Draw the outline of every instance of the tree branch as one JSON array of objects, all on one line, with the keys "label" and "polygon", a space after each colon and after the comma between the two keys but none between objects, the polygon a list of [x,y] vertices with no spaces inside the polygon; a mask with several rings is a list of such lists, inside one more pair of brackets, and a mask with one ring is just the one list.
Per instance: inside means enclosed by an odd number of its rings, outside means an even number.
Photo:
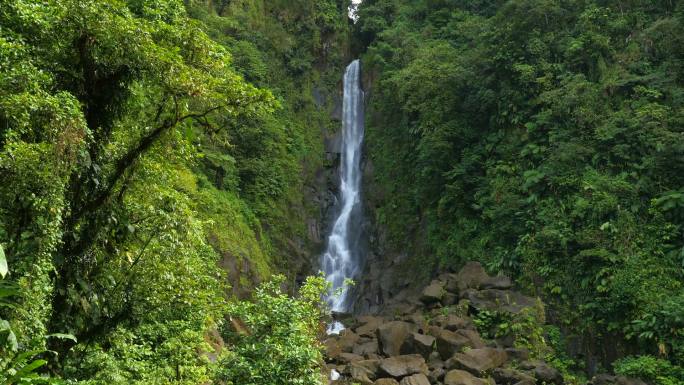
[{"label": "tree branch", "polygon": [[[77,221],[84,213],[92,211],[96,209],[104,203],[111,195],[114,188],[129,167],[157,141],[161,135],[182,122],[189,119],[200,119],[223,107],[217,106],[207,110],[202,113],[193,113],[179,116],[176,108],[176,117],[171,120],[168,119],[162,124],[141,140],[138,145],[117,161],[114,171],[108,179],[106,187],[102,190],[92,199],[81,207],[75,215]],[[176,100],[174,97],[174,102],[178,109]]]}]

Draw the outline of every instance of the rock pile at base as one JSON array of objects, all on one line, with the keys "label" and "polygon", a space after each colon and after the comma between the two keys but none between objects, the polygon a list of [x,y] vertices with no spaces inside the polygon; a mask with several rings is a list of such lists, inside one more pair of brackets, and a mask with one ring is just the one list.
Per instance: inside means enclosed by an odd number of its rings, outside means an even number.
[{"label": "rock pile at base", "polygon": [[[471,317],[483,310],[518,314],[526,308],[542,306],[538,300],[513,290],[510,278],[501,276],[490,277],[478,262],[470,262],[456,274],[444,273],[418,293],[398,293],[379,314],[354,316],[345,321],[348,328],[336,336],[330,336],[325,342],[328,373],[334,369],[343,376],[329,384],[401,385],[563,385],[564,381],[561,373],[546,362],[532,359],[527,349],[515,347],[512,340],[504,338],[486,342],[475,327]],[[614,384],[598,380],[601,385]]]}]

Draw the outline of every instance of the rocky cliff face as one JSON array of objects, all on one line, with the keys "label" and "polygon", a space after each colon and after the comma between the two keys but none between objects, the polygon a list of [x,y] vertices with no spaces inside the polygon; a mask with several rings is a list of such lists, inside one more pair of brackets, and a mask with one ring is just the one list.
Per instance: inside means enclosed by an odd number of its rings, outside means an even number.
[{"label": "rocky cliff face", "polygon": [[[511,279],[503,276],[490,277],[479,263],[471,262],[457,273],[443,273],[420,290],[407,288],[384,300],[382,305],[342,320],[348,327],[339,334],[325,340],[328,373],[334,373],[331,384],[418,385],[561,385],[565,382],[562,373],[543,359],[553,352],[546,343],[541,327],[544,322],[544,306],[539,299],[527,296],[513,289]],[[594,385],[624,384],[635,385],[644,384],[637,380],[603,375],[592,380]],[[497,323],[495,319],[506,320],[507,324]]]}]

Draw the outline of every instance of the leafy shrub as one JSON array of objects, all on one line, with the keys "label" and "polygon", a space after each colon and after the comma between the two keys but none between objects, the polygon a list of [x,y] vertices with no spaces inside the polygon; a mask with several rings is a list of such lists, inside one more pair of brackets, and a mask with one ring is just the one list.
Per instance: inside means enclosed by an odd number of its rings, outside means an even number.
[{"label": "leafy shrub", "polygon": [[669,361],[648,355],[642,356],[630,356],[614,362],[614,369],[617,374],[633,377],[640,378],[656,385],[672,385],[681,384],[684,380],[684,369],[680,367],[672,365]]},{"label": "leafy shrub", "polygon": [[231,321],[224,337],[229,347],[229,352],[220,360],[217,380],[224,381],[231,385],[289,385],[294,384],[309,385],[322,384],[320,365],[322,361],[322,347],[317,337],[320,331],[323,312],[321,299],[327,287],[324,277],[309,277],[301,289],[298,298],[290,298],[280,289],[285,277],[277,275],[273,280],[260,286],[255,292],[252,301],[242,301],[231,304],[228,313]]},{"label": "leafy shrub", "polygon": [[680,293],[679,295],[671,296],[665,298],[654,306],[654,308],[648,311],[632,323],[629,336],[635,336],[641,341],[651,346],[656,346],[661,354],[666,354],[670,356],[678,363],[684,363],[684,293]]}]

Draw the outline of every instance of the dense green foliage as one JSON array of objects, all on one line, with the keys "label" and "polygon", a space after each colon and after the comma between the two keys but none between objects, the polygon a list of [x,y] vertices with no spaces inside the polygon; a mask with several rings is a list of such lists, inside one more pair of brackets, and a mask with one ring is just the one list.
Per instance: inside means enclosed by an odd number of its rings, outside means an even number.
[{"label": "dense green foliage", "polygon": [[637,357],[627,357],[615,362],[615,373],[635,377],[642,378],[650,383],[657,385],[672,385],[681,384],[684,380],[684,369],[680,366],[675,366],[665,359],[659,359],[652,356],[641,356]]},{"label": "dense green foliage", "polygon": [[456,266],[467,260],[481,260],[491,271],[506,271],[550,302],[550,320],[580,339],[591,371],[597,359],[606,369],[614,358],[637,352],[659,356],[678,366],[684,364],[684,120],[684,8],[672,1],[546,0],[474,1],[451,0],[423,1],[366,0],[360,8],[356,34],[367,47],[364,57],[366,77],[372,86],[367,128],[367,143],[375,177],[370,190],[377,221],[386,226],[395,249],[409,248],[416,256],[437,255],[430,265]]},{"label": "dense green foliage", "polygon": [[[216,375],[212,361],[221,337],[211,338],[232,312],[247,318],[255,309],[244,304],[225,305],[233,293],[240,294],[275,271],[289,267],[293,275],[301,272],[297,260],[308,208],[302,193],[316,167],[322,163],[321,130],[330,124],[329,115],[314,106],[312,86],[329,87],[328,71],[338,76],[347,21],[345,1],[301,1],[61,0],[0,0],[0,250],[4,250],[0,263],[0,369],[3,383],[38,383],[44,374],[90,384],[128,384],[209,383]],[[276,293],[273,300],[284,306],[301,306],[301,311],[291,316],[298,322],[319,322],[309,293],[304,295],[306,306]],[[318,364],[315,346],[310,344],[307,360],[293,376],[309,376]],[[307,329],[294,329],[288,338],[311,341],[311,323]],[[222,354],[242,354],[241,340],[232,340]]]},{"label": "dense green foliage", "polygon": [[219,362],[218,379],[225,381],[230,385],[297,385],[309,385],[322,384],[324,375],[318,365],[322,360],[322,345],[318,339],[321,331],[321,320],[324,315],[319,309],[321,295],[325,293],[328,286],[324,277],[310,277],[300,289],[300,299],[294,300],[282,293],[280,287],[284,277],[280,276],[272,282],[264,285],[256,290],[252,302],[243,302],[231,305],[229,312],[234,319],[241,320],[239,324],[231,326],[227,334],[227,342],[236,347]]}]

